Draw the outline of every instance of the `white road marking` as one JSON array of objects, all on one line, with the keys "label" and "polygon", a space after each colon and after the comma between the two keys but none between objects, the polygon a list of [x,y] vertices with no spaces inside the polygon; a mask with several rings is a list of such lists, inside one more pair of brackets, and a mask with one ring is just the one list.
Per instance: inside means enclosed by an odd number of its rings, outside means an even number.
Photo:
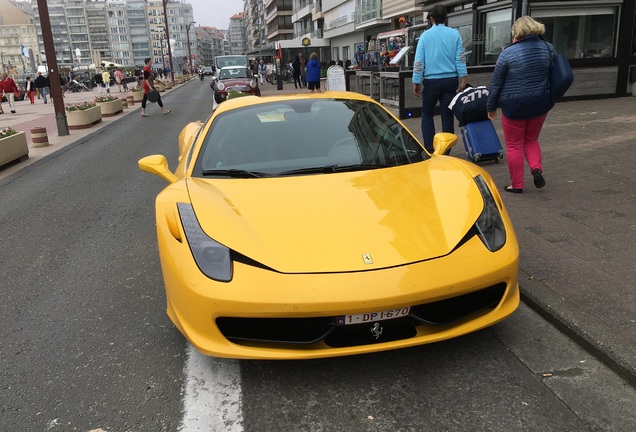
[{"label": "white road marking", "polygon": [[217,432],[243,432],[243,420],[241,402],[241,382],[239,361],[235,360],[215,358],[202,355],[188,342],[187,353],[188,357],[184,370],[186,378],[184,401],[184,417],[179,430],[185,432],[196,431]]}]

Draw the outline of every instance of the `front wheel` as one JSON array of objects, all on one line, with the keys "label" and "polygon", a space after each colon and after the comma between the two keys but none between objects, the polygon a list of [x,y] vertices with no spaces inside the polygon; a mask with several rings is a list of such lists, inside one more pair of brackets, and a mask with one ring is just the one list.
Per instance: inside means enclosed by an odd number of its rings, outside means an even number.
[{"label": "front wheel", "polygon": [[217,104],[219,104],[223,101],[220,97],[217,92],[214,92],[214,99]]}]

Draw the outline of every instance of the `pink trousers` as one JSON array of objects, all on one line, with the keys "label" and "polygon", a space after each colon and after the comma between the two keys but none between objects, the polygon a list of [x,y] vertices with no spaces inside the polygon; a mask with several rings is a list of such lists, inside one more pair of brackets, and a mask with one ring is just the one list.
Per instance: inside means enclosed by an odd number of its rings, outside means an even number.
[{"label": "pink trousers", "polygon": [[538,139],[543,125],[547,117],[547,113],[539,117],[523,120],[513,120],[506,117],[502,114],[502,126],[506,148],[506,155],[511,181],[511,187],[521,189],[524,187],[524,156],[527,161],[531,172],[536,169],[542,170],[542,165],[541,150]]}]

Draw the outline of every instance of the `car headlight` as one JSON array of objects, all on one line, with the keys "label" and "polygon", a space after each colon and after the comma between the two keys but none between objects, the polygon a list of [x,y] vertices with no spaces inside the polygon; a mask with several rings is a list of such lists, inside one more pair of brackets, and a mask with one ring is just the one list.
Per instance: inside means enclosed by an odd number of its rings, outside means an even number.
[{"label": "car headlight", "polygon": [[481,214],[475,224],[479,237],[487,248],[493,252],[502,248],[506,241],[506,233],[504,224],[501,215],[494,199],[485,181],[481,175],[477,175],[474,179],[481,193],[484,203],[484,208]]},{"label": "car headlight", "polygon": [[184,203],[177,203],[181,221],[193,256],[200,270],[207,276],[215,280],[223,282],[229,282],[232,278],[232,262],[229,249],[211,238],[203,231],[195,215],[192,205]]},{"label": "car headlight", "polygon": [[221,82],[217,83],[217,89],[221,91],[223,91],[225,89],[225,85]]}]

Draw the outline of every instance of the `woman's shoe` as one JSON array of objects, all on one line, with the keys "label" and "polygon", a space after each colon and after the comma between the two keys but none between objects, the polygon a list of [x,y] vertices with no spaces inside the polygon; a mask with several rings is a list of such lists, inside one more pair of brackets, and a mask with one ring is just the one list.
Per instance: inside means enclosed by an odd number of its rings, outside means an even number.
[{"label": "woman's shoe", "polygon": [[536,188],[540,188],[544,187],[546,183],[542,175],[542,174],[541,170],[537,169],[536,169],[532,171],[532,173],[534,180],[534,184]]},{"label": "woman's shoe", "polygon": [[512,193],[518,193],[518,194],[523,192],[523,189],[521,188],[513,188],[512,185],[511,185],[504,187],[504,191]]}]

